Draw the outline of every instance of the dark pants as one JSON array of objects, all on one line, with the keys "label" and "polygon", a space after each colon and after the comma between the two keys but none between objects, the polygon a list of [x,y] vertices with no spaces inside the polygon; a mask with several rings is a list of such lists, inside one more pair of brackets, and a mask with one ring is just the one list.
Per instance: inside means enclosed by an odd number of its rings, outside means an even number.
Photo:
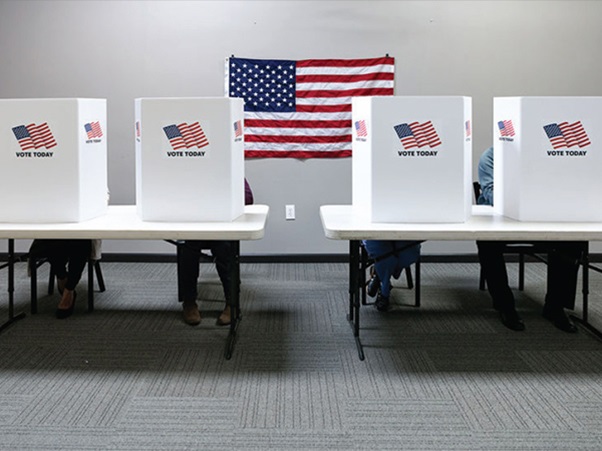
[{"label": "dark pants", "polygon": [[231,266],[230,251],[230,243],[226,241],[207,241],[189,240],[180,245],[180,257],[177,270],[180,283],[180,301],[195,301],[198,295],[197,288],[197,283],[199,275],[200,253],[201,249],[209,249],[212,255],[215,259],[216,268],[223,287],[226,302],[230,302],[230,270]]},{"label": "dark pants", "polygon": [[[579,261],[586,243],[580,242],[533,242],[537,247],[545,249],[548,255],[546,307],[553,309],[563,308],[574,309]],[[497,241],[477,241],[479,260],[482,268],[489,292],[493,300],[494,307],[500,310],[514,308],[514,297],[509,286],[503,251],[505,246],[509,242]],[[523,242],[519,244],[530,244]]]},{"label": "dark pants", "polygon": [[63,279],[67,278],[65,288],[69,290],[74,290],[81,278],[84,268],[90,257],[91,251],[91,240],[49,239],[34,240],[30,249],[30,253],[32,257],[39,257],[48,258],[53,272],[59,279]]}]

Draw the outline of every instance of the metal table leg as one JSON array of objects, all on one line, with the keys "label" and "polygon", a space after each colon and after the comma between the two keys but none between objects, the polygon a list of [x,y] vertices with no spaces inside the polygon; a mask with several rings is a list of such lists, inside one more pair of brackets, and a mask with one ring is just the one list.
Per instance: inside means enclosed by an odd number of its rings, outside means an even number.
[{"label": "metal table leg", "polygon": [[237,329],[239,322],[242,318],[240,306],[240,241],[231,241],[230,244],[231,259],[230,276],[230,301],[231,317],[230,330],[227,341],[225,351],[225,358],[230,360],[233,352],[236,339]]},{"label": "metal table leg", "polygon": [[17,321],[26,317],[24,312],[15,315],[14,310],[14,264],[15,260],[14,249],[14,239],[8,239],[8,260],[7,264],[8,268],[8,320],[0,326],[0,332],[1,332]]}]

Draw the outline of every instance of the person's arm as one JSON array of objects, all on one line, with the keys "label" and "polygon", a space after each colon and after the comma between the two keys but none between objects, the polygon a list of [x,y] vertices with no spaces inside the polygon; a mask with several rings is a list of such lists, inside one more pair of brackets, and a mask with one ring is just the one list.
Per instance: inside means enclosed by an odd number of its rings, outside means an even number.
[{"label": "person's arm", "polygon": [[245,177],[244,181],[245,187],[245,205],[250,205],[254,203],[254,198],[253,193],[249,184]]}]

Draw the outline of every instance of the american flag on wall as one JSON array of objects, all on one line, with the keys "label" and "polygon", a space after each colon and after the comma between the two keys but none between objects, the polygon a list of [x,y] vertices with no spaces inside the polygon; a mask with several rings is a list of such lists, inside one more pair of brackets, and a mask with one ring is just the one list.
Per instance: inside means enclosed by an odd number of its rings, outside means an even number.
[{"label": "american flag on wall", "polygon": [[37,125],[33,123],[26,126],[24,125],[13,127],[12,130],[20,146],[23,151],[32,149],[36,149],[44,147],[49,149],[57,145],[56,141],[46,121],[43,124]]},{"label": "american flag on wall", "polygon": [[585,147],[591,144],[588,136],[583,126],[580,121],[570,124],[567,122],[549,124],[543,127],[554,149],[576,147],[574,146]]},{"label": "american flag on wall", "polygon": [[433,148],[441,145],[441,141],[431,121],[428,121],[423,123],[416,122],[399,124],[393,127],[405,149],[410,149],[416,147],[420,148],[426,146]]},{"label": "american flag on wall", "polygon": [[173,124],[162,128],[163,129],[173,149],[178,150],[184,148],[191,148],[196,147],[201,148],[207,146],[209,143],[207,138],[198,121],[192,124],[182,123],[177,125]]},{"label": "american flag on wall", "polygon": [[88,139],[99,138],[103,136],[102,130],[99,122],[95,120],[95,122],[86,123],[84,126]]},{"label": "american flag on wall", "polygon": [[245,157],[329,158],[351,156],[352,129],[351,112],[351,98],[355,96],[373,96],[394,95],[394,58],[388,57],[364,59],[261,60],[257,59],[230,58],[226,59],[227,73],[227,96],[245,99],[244,134]]}]

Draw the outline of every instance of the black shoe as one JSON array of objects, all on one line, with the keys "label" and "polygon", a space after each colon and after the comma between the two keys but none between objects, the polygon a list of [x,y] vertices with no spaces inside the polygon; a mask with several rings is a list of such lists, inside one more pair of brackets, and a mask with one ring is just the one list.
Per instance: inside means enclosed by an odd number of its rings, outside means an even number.
[{"label": "black shoe", "polygon": [[376,309],[381,312],[385,312],[388,310],[389,304],[389,298],[381,295],[382,294],[379,294],[376,299],[375,304]]},{"label": "black shoe", "polygon": [[566,314],[563,308],[551,308],[545,305],[542,314],[542,316],[554,324],[554,326],[563,331],[569,333],[576,333],[578,329]]},{"label": "black shoe", "polygon": [[68,309],[58,309],[57,307],[56,314],[56,318],[59,319],[64,319],[69,317],[73,314],[75,305],[76,297],[76,293],[74,290],[73,295],[73,301],[71,305]]},{"label": "black shoe", "polygon": [[377,275],[375,274],[374,274],[368,283],[367,290],[367,292],[368,296],[373,297],[377,295],[378,291],[380,288],[380,281]]},{"label": "black shoe", "polygon": [[517,331],[521,331],[525,330],[525,325],[523,321],[518,314],[515,309],[506,309],[504,310],[500,310],[500,318],[503,325],[512,330]]}]

